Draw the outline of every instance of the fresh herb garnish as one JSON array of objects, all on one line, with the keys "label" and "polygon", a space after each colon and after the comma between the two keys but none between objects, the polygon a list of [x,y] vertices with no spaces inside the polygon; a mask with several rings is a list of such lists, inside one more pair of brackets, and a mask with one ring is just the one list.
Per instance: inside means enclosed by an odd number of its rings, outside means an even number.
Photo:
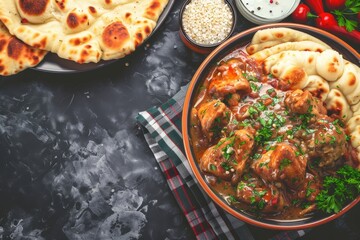
[{"label": "fresh herb garnish", "polygon": [[336,176],[328,176],[324,178],[323,184],[323,188],[317,196],[316,199],[317,208],[325,212],[330,213],[336,213],[340,211],[346,204],[356,198],[360,193],[360,171],[351,167],[346,165],[339,169]]},{"label": "fresh herb garnish", "polygon": [[291,164],[292,162],[290,159],[286,158],[285,158],[281,160],[279,168],[281,170],[285,169],[283,168]]}]

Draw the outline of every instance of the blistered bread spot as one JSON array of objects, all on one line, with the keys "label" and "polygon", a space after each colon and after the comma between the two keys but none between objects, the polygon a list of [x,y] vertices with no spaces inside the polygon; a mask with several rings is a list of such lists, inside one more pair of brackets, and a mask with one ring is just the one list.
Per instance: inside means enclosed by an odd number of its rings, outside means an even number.
[{"label": "blistered bread spot", "polygon": [[146,26],[144,30],[145,30],[145,32],[147,35],[151,33],[151,30],[149,26]]},{"label": "blistered bread spot", "polygon": [[111,4],[111,0],[105,0],[106,5],[107,4]]},{"label": "blistered bread spot", "polygon": [[22,11],[27,14],[36,16],[37,15],[42,15],[50,2],[50,0],[19,0],[19,5]]},{"label": "blistered bread spot", "polygon": [[0,39],[0,52],[3,51],[7,42],[6,40],[2,39]]},{"label": "blistered bread spot", "polygon": [[278,38],[283,38],[284,36],[284,34],[282,33],[275,33],[275,37]]},{"label": "blistered bread spot", "polygon": [[310,56],[308,60],[308,63],[311,64],[313,62],[314,58],[313,56]]},{"label": "blistered bread spot", "polygon": [[43,49],[45,48],[47,42],[47,38],[45,36],[44,38],[39,41],[41,42],[36,43],[35,42],[32,46],[36,48]]},{"label": "blistered bread spot", "polygon": [[17,60],[21,54],[22,51],[24,47],[24,43],[23,43],[19,40],[15,38],[11,38],[7,47],[7,54],[9,57],[14,59]]},{"label": "blistered bread spot", "polygon": [[123,43],[130,39],[130,36],[128,31],[126,27],[120,22],[114,22],[105,28],[102,34],[102,40],[105,45],[110,48],[116,49],[122,47]]},{"label": "blistered bread spot", "polygon": [[129,18],[131,15],[132,14],[128,12],[125,14],[125,18]]},{"label": "blistered bread spot", "polygon": [[55,0],[55,2],[57,6],[60,10],[65,10],[65,8],[66,0]]},{"label": "blistered bread spot", "polygon": [[67,25],[71,28],[73,29],[79,26],[80,23],[78,22],[80,22],[77,15],[74,13],[70,13],[68,16],[66,22],[67,20]]},{"label": "blistered bread spot", "polygon": [[159,1],[158,0],[154,0],[149,6],[146,10],[145,13],[145,17],[147,17],[151,19],[154,19],[156,16],[156,12],[160,11],[161,5]]},{"label": "blistered bread spot", "polygon": [[97,12],[95,7],[91,6],[88,7],[90,13],[92,14],[96,14]]},{"label": "blistered bread spot", "polygon": [[351,72],[348,73],[349,78],[348,83],[349,86],[354,86],[356,82],[356,76]]}]

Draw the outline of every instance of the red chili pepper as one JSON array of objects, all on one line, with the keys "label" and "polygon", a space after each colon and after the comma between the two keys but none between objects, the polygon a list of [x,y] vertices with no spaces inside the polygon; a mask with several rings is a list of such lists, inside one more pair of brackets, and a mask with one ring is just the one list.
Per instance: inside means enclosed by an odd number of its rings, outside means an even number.
[{"label": "red chili pepper", "polygon": [[322,0],[305,0],[305,2],[311,9],[312,10],[318,15],[324,12],[325,12],[324,9]]},{"label": "red chili pepper", "polygon": [[301,3],[298,6],[291,15],[292,19],[296,22],[301,23],[306,23],[308,19],[318,17],[310,12],[310,8],[306,5]]},{"label": "red chili pepper", "polygon": [[325,3],[328,9],[331,10],[335,10],[344,8],[346,0],[325,0]]},{"label": "red chili pepper", "polygon": [[356,44],[360,44],[360,31],[354,30],[350,32],[347,31],[345,27],[340,27],[337,22],[335,18],[332,14],[324,12],[324,13],[319,14],[319,15],[315,22],[317,27],[318,27],[336,35],[340,37],[343,37],[352,42]]}]

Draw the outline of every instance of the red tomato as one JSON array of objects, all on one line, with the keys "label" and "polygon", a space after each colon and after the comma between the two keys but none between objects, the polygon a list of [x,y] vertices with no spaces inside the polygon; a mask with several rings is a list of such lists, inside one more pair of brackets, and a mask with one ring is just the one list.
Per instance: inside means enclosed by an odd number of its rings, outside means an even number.
[{"label": "red tomato", "polygon": [[328,9],[331,10],[335,10],[344,8],[346,0],[326,0],[325,2]]},{"label": "red tomato", "polygon": [[308,13],[310,13],[310,10],[308,6],[302,3],[298,5],[298,6],[291,15],[292,19],[296,22],[301,23],[306,23],[308,19]]}]

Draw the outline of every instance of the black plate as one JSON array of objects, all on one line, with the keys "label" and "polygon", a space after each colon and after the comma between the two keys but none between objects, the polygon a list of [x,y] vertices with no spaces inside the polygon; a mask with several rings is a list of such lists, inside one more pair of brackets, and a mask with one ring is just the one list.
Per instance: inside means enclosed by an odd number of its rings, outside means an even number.
[{"label": "black plate", "polygon": [[[72,73],[83,72],[92,70],[97,69],[110,64],[116,61],[120,60],[126,62],[127,57],[119,59],[113,60],[102,60],[97,63],[91,63],[81,64],[65,59],[58,57],[56,54],[49,52],[45,58],[36,66],[31,69],[39,71],[54,73]],[[157,22],[157,24],[150,35],[144,42],[143,44],[153,35],[154,35],[157,31],[164,22],[172,7],[175,1],[176,0],[169,0],[168,4],[165,7]]]}]

